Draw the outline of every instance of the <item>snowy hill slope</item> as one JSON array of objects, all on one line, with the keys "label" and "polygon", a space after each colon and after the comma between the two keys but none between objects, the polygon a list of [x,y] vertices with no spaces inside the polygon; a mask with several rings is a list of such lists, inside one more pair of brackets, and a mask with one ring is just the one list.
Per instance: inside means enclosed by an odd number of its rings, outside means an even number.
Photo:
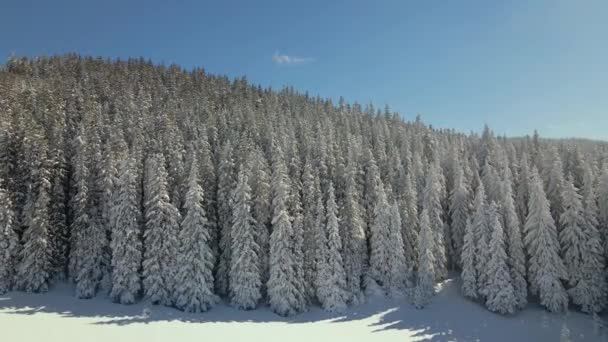
[{"label": "snowy hill slope", "polygon": [[[62,284],[46,294],[27,294],[14,291],[0,297],[0,328],[4,341],[31,341],[42,340],[46,342],[121,341],[304,341],[318,340],[339,341],[494,341],[559,341],[564,316],[547,313],[539,306],[534,304],[513,316],[507,317],[490,313],[482,306],[467,300],[459,292],[458,280],[451,279],[440,285],[438,294],[427,308],[418,310],[404,300],[398,301],[380,298],[376,298],[343,314],[331,314],[316,308],[293,318],[282,318],[264,307],[253,311],[241,311],[225,305],[221,305],[204,314],[190,314],[160,306],[152,306],[145,302],[127,306],[114,304],[105,298],[99,297],[89,300],[78,300],[73,295],[74,290],[70,285]],[[572,341],[603,341],[595,332],[590,316],[572,312],[567,316]]]}]

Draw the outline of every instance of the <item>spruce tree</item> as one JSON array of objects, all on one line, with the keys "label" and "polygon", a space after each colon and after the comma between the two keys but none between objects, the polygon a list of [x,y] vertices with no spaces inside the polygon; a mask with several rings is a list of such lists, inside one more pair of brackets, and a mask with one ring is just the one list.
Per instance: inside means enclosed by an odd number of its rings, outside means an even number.
[{"label": "spruce tree", "polygon": [[434,267],[435,264],[432,245],[434,242],[434,237],[427,211],[426,209],[423,209],[420,219],[420,233],[418,241],[418,249],[420,254],[418,260],[418,265],[417,282],[414,291],[414,296],[413,301],[415,306],[420,309],[428,305],[432,297],[435,293],[434,284],[436,277]]},{"label": "spruce tree", "polygon": [[502,184],[502,188],[500,208],[505,235],[508,262],[517,308],[522,309],[526,306],[527,302],[526,260],[523,245],[521,226],[516,210],[512,189],[512,179],[511,170],[506,162],[504,165],[504,180]]},{"label": "spruce tree", "polygon": [[461,259],[462,274],[461,272],[462,285],[461,290],[464,296],[475,300],[478,296],[477,291],[478,291],[477,282],[477,271],[475,267],[476,259],[476,245],[474,227],[471,218],[468,218],[465,230],[461,255],[460,261]]},{"label": "spruce tree", "polygon": [[145,228],[143,236],[144,250],[142,266],[143,266],[143,283],[144,295],[154,304],[172,306],[176,284],[175,277],[176,259],[178,247],[177,236],[179,232],[179,223],[181,219],[179,212],[174,206],[170,200],[168,192],[167,173],[165,167],[164,157],[159,154],[153,156],[152,167],[149,171],[154,173],[146,178],[151,183],[146,187],[152,192],[147,196],[148,200],[145,204]]},{"label": "spruce tree", "polygon": [[233,207],[231,211],[233,216],[231,232],[232,236],[231,244],[230,287],[230,300],[233,305],[241,309],[249,310],[255,308],[261,297],[261,277],[259,255],[259,247],[256,242],[255,235],[256,223],[251,214],[251,199],[250,194],[251,190],[248,183],[248,171],[242,167],[239,173],[236,187],[233,196]]},{"label": "spruce tree", "polygon": [[298,299],[304,294],[297,293],[298,289],[295,283],[295,264],[293,247],[293,230],[287,206],[289,191],[287,173],[281,150],[275,143],[273,148],[272,179],[271,184],[272,232],[270,238],[270,274],[267,286],[270,307],[273,311],[282,316],[291,316],[301,311],[301,304]]},{"label": "spruce tree", "polygon": [[319,299],[324,310],[332,312],[339,312],[345,310],[348,297],[346,290],[346,276],[344,269],[341,253],[342,246],[339,234],[339,230],[333,183],[330,181],[328,185],[328,192],[326,204],[326,224],[323,234],[326,236],[325,261],[320,265],[326,269],[318,271],[324,276],[319,280],[320,289],[317,291]]},{"label": "spruce tree", "polygon": [[356,174],[356,167],[352,164],[350,164],[347,171],[346,189],[343,210],[343,215],[341,219],[341,223],[344,227],[346,237],[343,256],[345,256],[344,264],[344,268],[346,275],[346,288],[349,295],[349,303],[353,305],[358,305],[363,301],[362,282],[363,273],[365,270],[367,259],[367,247],[365,230],[362,218],[362,208],[359,201],[359,195],[357,191]]},{"label": "spruce tree", "polygon": [[49,213],[50,201],[50,188],[47,153],[47,144],[39,133],[35,133],[28,151],[28,160],[30,164],[30,179],[33,183],[29,186],[23,211],[24,223],[26,227],[21,237],[22,245],[16,277],[16,288],[28,292],[45,292],[49,290],[52,267],[51,261],[52,255],[49,233],[50,229],[50,217]]},{"label": "spruce tree", "polygon": [[447,266],[445,242],[444,230],[443,211],[441,200],[441,177],[438,162],[433,162],[429,167],[428,173],[426,179],[423,195],[423,210],[426,209],[430,224],[433,231],[434,241],[432,245],[435,265],[434,269],[437,280],[444,280],[447,276]]},{"label": "spruce tree", "polygon": [[199,182],[198,169],[194,160],[189,171],[188,188],[184,202],[185,215],[181,223],[179,238],[180,245],[177,260],[175,306],[181,310],[189,312],[202,312],[206,311],[215,305],[219,299],[213,292],[214,288],[213,270],[215,257],[211,248],[211,228],[206,218],[204,192]]},{"label": "spruce tree", "polygon": [[525,242],[529,256],[529,272],[530,290],[532,294],[538,294],[540,298],[540,303],[552,312],[561,312],[565,310],[568,303],[568,298],[561,281],[566,278],[566,270],[562,260],[559,255],[559,247],[557,231],[550,212],[550,207],[543,188],[543,184],[538,174],[537,168],[533,166],[531,174],[528,206],[529,210],[524,229],[525,233]]},{"label": "spruce tree", "polygon": [[4,189],[2,179],[0,179],[0,294],[3,294],[12,289],[14,284],[16,269],[21,246],[19,242],[18,236],[15,230],[17,221],[16,223],[12,202],[8,194]]},{"label": "spruce tree", "polygon": [[[492,220],[492,234],[488,248],[492,251],[487,266],[487,280],[488,282],[486,294],[486,305],[490,311],[497,312],[503,314],[509,314],[514,312],[517,301],[515,297],[512,281],[507,264],[507,256],[505,250],[504,236],[501,222],[498,214],[496,210],[491,210],[494,214]],[[494,202],[491,206],[496,207]]]},{"label": "spruce tree", "polygon": [[216,274],[216,289],[218,294],[224,296],[229,295],[229,281],[231,250],[230,251],[231,242],[232,198],[233,191],[236,183],[234,174],[235,166],[233,158],[233,152],[231,142],[227,141],[220,152],[218,174],[218,196],[217,200],[218,214],[218,226],[220,233],[220,239],[219,244],[220,250],[220,254],[218,266]]},{"label": "spruce tree", "polygon": [[138,201],[136,172],[134,168],[135,161],[128,157],[121,162],[120,175],[117,185],[117,195],[112,210],[114,219],[111,244],[112,254],[112,287],[109,295],[113,301],[123,304],[133,304],[139,296],[141,289],[140,271],[142,260],[142,246],[140,225],[141,219],[140,203]]},{"label": "spruce tree", "polygon": [[[454,245],[453,248],[457,256],[461,257],[464,242],[463,239],[464,239],[467,222],[471,212],[470,193],[469,187],[462,168],[459,163],[456,163],[455,176],[453,188],[450,197],[450,207],[451,229],[452,235],[451,240]],[[459,257],[458,258],[456,263],[462,268],[462,263]]]}]

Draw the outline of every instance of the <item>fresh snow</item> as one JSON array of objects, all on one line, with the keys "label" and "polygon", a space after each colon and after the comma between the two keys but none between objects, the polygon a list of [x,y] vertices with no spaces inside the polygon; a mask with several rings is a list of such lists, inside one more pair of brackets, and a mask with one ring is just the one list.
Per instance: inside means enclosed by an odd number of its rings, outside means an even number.
[{"label": "fresh snow", "polygon": [[242,311],[223,303],[205,313],[191,314],[161,306],[151,305],[148,301],[130,305],[118,305],[100,296],[86,300],[75,298],[73,285],[59,284],[47,294],[31,294],[12,292],[0,296],[0,328],[4,341],[88,342],[101,341],[266,341],[380,341],[384,342],[431,341],[535,341],[559,341],[565,316],[572,341],[605,341],[595,334],[592,317],[573,311],[566,316],[548,313],[537,304],[529,304],[527,308],[509,317],[491,313],[482,305],[466,299],[461,295],[459,280],[450,279],[438,285],[434,300],[423,310],[417,310],[404,299],[372,298],[366,303],[339,314],[328,313],[316,307],[294,317],[287,318],[279,316],[266,307],[251,311]]}]

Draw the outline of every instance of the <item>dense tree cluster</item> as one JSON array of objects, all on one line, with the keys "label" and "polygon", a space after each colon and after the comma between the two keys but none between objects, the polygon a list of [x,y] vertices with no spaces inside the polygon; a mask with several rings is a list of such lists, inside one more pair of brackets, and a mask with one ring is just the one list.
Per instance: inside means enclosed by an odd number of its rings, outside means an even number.
[{"label": "dense tree cluster", "polygon": [[313,97],[287,88],[280,91],[253,86],[245,80],[209,75],[203,69],[183,70],[176,66],[158,66],[142,59],[112,60],[70,55],[29,59],[12,57],[0,70],[0,293],[12,290],[44,293],[57,281],[72,281],[80,299],[104,294],[117,303],[130,304],[141,299],[191,312],[207,311],[222,298],[244,310],[268,304],[279,315],[294,315],[316,304],[329,311],[340,311],[378,293],[400,298],[407,297],[419,308],[431,303],[436,284],[455,272],[461,273],[463,295],[505,315],[525,307],[530,299],[554,312],[564,311],[570,303],[584,312],[597,313],[607,308],[606,259],[608,252],[608,144],[590,141],[499,137],[486,127],[481,136],[425,126],[419,118],[409,122],[390,110]]}]

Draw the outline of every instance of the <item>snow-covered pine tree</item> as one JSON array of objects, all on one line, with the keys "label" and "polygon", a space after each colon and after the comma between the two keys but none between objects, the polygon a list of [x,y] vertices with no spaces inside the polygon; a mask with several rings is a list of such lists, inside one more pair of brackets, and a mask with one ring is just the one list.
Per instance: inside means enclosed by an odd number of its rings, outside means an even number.
[{"label": "snow-covered pine tree", "polygon": [[141,211],[137,193],[137,176],[134,167],[135,161],[127,156],[121,163],[119,172],[120,176],[116,187],[117,195],[112,210],[114,221],[111,244],[112,254],[112,287],[109,295],[113,301],[123,304],[131,304],[135,302],[141,291],[140,269],[142,262],[142,247],[140,223],[141,219]]},{"label": "snow-covered pine tree", "polygon": [[237,184],[232,197],[233,198],[231,211],[233,216],[231,232],[232,236],[231,250],[230,281],[230,300],[231,304],[241,309],[247,310],[255,308],[261,298],[261,277],[259,255],[259,247],[256,242],[255,237],[256,223],[251,214],[251,190],[248,183],[248,169],[242,167],[238,175]]},{"label": "snow-covered pine tree", "polygon": [[188,312],[205,312],[218,302],[219,298],[213,293],[214,287],[213,269],[215,257],[210,246],[212,240],[209,226],[204,208],[204,192],[199,182],[198,171],[195,160],[191,166],[188,181],[188,190],[184,202],[185,215],[181,223],[181,228],[179,236],[180,247],[179,248],[176,279],[175,300],[175,307]]},{"label": "snow-covered pine tree", "polygon": [[497,312],[503,314],[509,314],[514,312],[517,301],[515,297],[511,278],[507,264],[507,256],[505,250],[504,236],[501,221],[494,202],[491,204],[493,216],[491,219],[491,225],[492,233],[488,248],[492,252],[488,261],[486,270],[487,276],[486,305],[490,311]]},{"label": "snow-covered pine tree", "polygon": [[289,181],[287,177],[287,172],[281,149],[275,142],[272,149],[272,175],[271,186],[272,232],[270,238],[270,274],[267,286],[269,303],[272,310],[281,316],[292,316],[301,310],[302,305],[299,301],[300,297],[304,298],[304,294],[297,293],[298,289],[295,283],[295,278],[293,242],[293,230],[287,206],[289,195]]},{"label": "snow-covered pine tree", "polygon": [[16,277],[16,288],[28,292],[45,292],[49,290],[52,267],[51,260],[52,254],[49,236],[50,224],[49,210],[50,198],[50,188],[47,153],[48,149],[47,144],[39,133],[35,133],[28,151],[28,161],[32,167],[30,171],[32,184],[29,186],[27,198],[23,211],[26,227],[21,238],[22,245]]},{"label": "snow-covered pine tree", "polygon": [[167,174],[164,157],[161,153],[154,156],[149,171],[154,173],[145,178],[151,183],[145,187],[152,192],[147,196],[148,200],[145,204],[145,228],[143,236],[144,252],[143,256],[142,269],[144,295],[154,304],[160,304],[168,306],[173,305],[175,287],[177,286],[175,277],[177,260],[179,225],[181,218],[180,213],[170,200],[168,192]]},{"label": "snow-covered pine tree", "polygon": [[[454,166],[454,174],[455,172],[453,188],[450,197],[450,204],[451,234],[452,232],[451,240],[454,245],[453,248],[457,256],[462,256],[462,250],[467,222],[471,213],[470,192],[469,186],[465,177],[464,172],[459,162],[456,162]],[[459,267],[463,267],[462,262],[459,257],[456,258],[456,263]]]},{"label": "snow-covered pine tree", "polygon": [[484,297],[487,284],[487,275],[486,271],[490,256],[488,245],[490,237],[488,233],[492,231],[488,227],[488,220],[487,220],[489,208],[485,194],[485,190],[483,184],[480,184],[477,189],[475,196],[473,208],[474,208],[474,212],[471,218],[471,222],[473,235],[473,241],[475,241],[475,259],[474,263],[477,276],[476,280],[477,286],[477,292],[479,296]]},{"label": "snow-covered pine tree", "polygon": [[352,305],[359,305],[363,300],[362,281],[363,273],[365,270],[367,259],[367,245],[364,224],[362,217],[362,208],[359,201],[359,195],[357,190],[356,175],[357,170],[352,159],[347,169],[344,205],[342,211],[343,215],[341,222],[346,233],[346,246],[344,246],[344,268],[346,275],[346,287],[349,297],[348,302]]},{"label": "snow-covered pine tree", "polygon": [[523,241],[521,231],[521,224],[517,214],[513,194],[512,175],[506,159],[503,165],[503,175],[504,179],[502,183],[501,200],[499,208],[502,218],[505,236],[508,262],[516,303],[516,308],[523,309],[527,304],[527,289],[528,287],[526,279],[526,259],[523,247]]},{"label": "snow-covered pine tree", "polygon": [[461,264],[462,270],[461,274],[462,284],[461,290],[463,295],[471,299],[476,299],[478,296],[477,276],[476,263],[476,244],[474,228],[472,222],[472,218],[468,218],[466,227],[465,228],[463,243],[461,254]]},{"label": "snow-covered pine tree", "polygon": [[218,227],[220,234],[220,239],[219,243],[220,251],[219,261],[216,274],[216,290],[219,295],[226,296],[229,294],[229,281],[231,250],[230,251],[231,241],[231,223],[232,215],[231,211],[232,205],[232,195],[236,183],[235,174],[235,167],[233,157],[233,151],[231,142],[227,141],[223,146],[219,154],[219,166],[217,175],[218,179],[218,193],[217,197],[218,219]]},{"label": "snow-covered pine tree", "polygon": [[313,265],[314,279],[314,290],[316,298],[320,304],[322,295],[321,292],[324,286],[324,282],[327,277],[326,273],[328,269],[327,264],[328,259],[326,225],[326,213],[322,195],[320,195],[320,183],[318,177],[315,177],[315,191],[319,193],[317,200],[315,211],[315,222],[313,228],[312,237],[312,247],[314,255]]},{"label": "snow-covered pine tree", "polygon": [[598,230],[597,209],[595,188],[591,187],[587,194],[584,203],[584,218],[585,216],[584,235],[586,240],[582,250],[582,279],[584,280],[577,285],[580,285],[570,290],[581,300],[572,302],[581,306],[581,311],[589,313],[596,313],[602,311],[606,305],[606,294],[607,286],[604,272],[605,268],[605,260],[601,243],[601,236]]},{"label": "snow-covered pine tree", "polygon": [[434,241],[432,245],[434,261],[435,262],[434,269],[436,280],[444,280],[447,276],[447,266],[444,231],[443,210],[441,200],[441,179],[439,161],[433,161],[429,166],[428,173],[426,177],[425,186],[423,194],[423,209],[426,209],[432,231],[433,231]]},{"label": "snow-covered pine tree", "polygon": [[3,180],[0,178],[0,294],[3,294],[12,289],[14,284],[15,278],[16,268],[18,264],[18,259],[21,246],[18,237],[16,230],[15,232],[16,224],[15,215],[12,202],[6,191],[3,187]]},{"label": "snow-covered pine tree", "polygon": [[[86,253],[83,245],[91,225],[89,213],[89,200],[88,196],[89,186],[89,171],[87,166],[86,153],[86,143],[84,135],[84,127],[80,126],[79,135],[75,137],[73,142],[75,153],[72,162],[74,169],[72,175],[71,184],[74,190],[74,195],[70,200],[70,211],[73,217],[70,227],[70,248],[69,271],[70,278],[75,281],[81,271],[81,264],[86,255]],[[85,295],[77,291],[77,296]]]},{"label": "snow-covered pine tree", "polygon": [[519,218],[522,223],[526,221],[528,210],[529,189],[530,175],[530,171],[528,161],[528,157],[524,150],[522,154],[519,164],[519,176],[516,182],[517,186],[515,198],[516,198],[516,207]]},{"label": "snow-covered pine tree", "polygon": [[318,271],[324,276],[319,280],[320,287],[317,292],[318,297],[324,310],[331,312],[340,312],[346,309],[346,303],[348,298],[348,294],[346,290],[346,276],[344,269],[341,253],[342,248],[340,239],[336,204],[335,199],[333,183],[330,181],[328,185],[328,191],[326,203],[326,225],[323,233],[327,237],[326,241],[327,245],[325,249],[326,252],[325,261],[320,265],[326,269]]},{"label": "snow-covered pine tree", "polygon": [[256,224],[255,229],[254,236],[256,243],[259,247],[258,252],[259,268],[261,276],[262,288],[262,294],[264,297],[266,283],[268,279],[269,265],[268,254],[269,246],[270,208],[270,180],[268,163],[264,155],[260,149],[256,147],[249,157],[248,165],[251,169],[251,175],[250,180],[252,204],[252,214]]},{"label": "snow-covered pine tree", "polygon": [[419,251],[417,281],[413,294],[413,303],[418,309],[425,307],[430,301],[435,292],[434,285],[436,277],[434,267],[435,264],[432,245],[434,242],[434,235],[430,223],[429,217],[426,209],[422,210],[420,218],[420,232],[418,242],[418,249]]},{"label": "snow-covered pine tree", "polygon": [[389,232],[389,241],[390,247],[388,251],[388,264],[389,268],[387,289],[389,295],[394,297],[402,293],[402,291],[406,283],[407,268],[403,245],[402,235],[401,230],[402,226],[398,202],[395,200],[392,204],[390,210],[390,224],[388,228]]},{"label": "snow-covered pine tree", "polygon": [[567,294],[561,282],[567,275],[563,262],[559,255],[559,247],[557,231],[551,215],[549,203],[545,195],[543,183],[535,166],[531,172],[528,207],[528,214],[524,228],[525,236],[524,240],[526,245],[529,257],[529,271],[530,293],[539,295],[541,305],[545,306],[550,312],[561,312],[566,309],[568,302]]},{"label": "snow-covered pine tree", "polygon": [[[561,251],[568,276],[568,284],[570,288],[576,288],[580,281],[582,287],[586,285],[582,275],[583,271],[582,264],[582,255],[586,242],[587,238],[584,233],[586,223],[582,201],[582,197],[574,185],[572,176],[570,174],[565,182],[562,194],[563,212],[560,218],[560,223],[562,228],[559,234],[559,238],[561,246]],[[580,302],[580,298],[574,298],[574,295],[585,295],[579,291],[570,289],[568,291],[573,302]]]},{"label": "snow-covered pine tree", "polygon": [[402,237],[404,248],[404,253],[407,270],[406,271],[406,286],[410,287],[414,285],[412,282],[417,263],[417,243],[419,227],[418,226],[418,209],[416,188],[412,180],[410,173],[408,172],[405,177],[405,182],[404,193],[401,204],[402,208],[402,214],[401,218],[402,222]]},{"label": "snow-covered pine tree", "polygon": [[562,200],[562,196],[564,184],[563,165],[556,147],[551,148],[550,157],[551,164],[549,169],[546,181],[546,194],[550,204],[552,216],[558,228],[558,232],[560,229],[560,225],[556,223],[560,222],[560,217],[563,210]]},{"label": "snow-covered pine tree", "polygon": [[391,210],[382,181],[378,180],[378,187],[375,191],[377,196],[377,201],[374,206],[373,224],[371,228],[369,246],[370,244],[370,260],[369,275],[374,281],[386,291],[388,291],[390,270],[389,257],[391,241],[390,240]]}]

